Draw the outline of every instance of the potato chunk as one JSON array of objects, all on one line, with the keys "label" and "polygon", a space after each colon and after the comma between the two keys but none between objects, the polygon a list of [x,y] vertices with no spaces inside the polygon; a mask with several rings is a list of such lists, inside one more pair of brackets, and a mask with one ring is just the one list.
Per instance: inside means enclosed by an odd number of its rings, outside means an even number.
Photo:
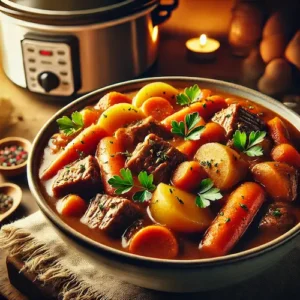
[{"label": "potato chunk", "polygon": [[138,92],[134,98],[132,103],[137,107],[141,107],[146,100],[152,97],[161,97],[167,100],[172,104],[170,105],[175,105],[176,103],[176,95],[180,92],[176,89],[170,85],[162,82],[154,82],[146,85],[138,91]]},{"label": "potato chunk", "polygon": [[152,216],[155,221],[173,230],[180,232],[192,233],[193,232],[203,232],[209,227],[212,222],[214,217],[209,208],[198,208],[195,203],[196,195],[191,194],[169,185],[162,183],[160,183],[153,195],[150,205],[150,211]]},{"label": "potato chunk", "polygon": [[295,200],[297,196],[298,178],[298,174],[295,168],[284,163],[274,162],[264,162],[255,165],[251,170],[256,181],[264,186],[268,194],[272,197],[274,201],[291,201]]},{"label": "potato chunk", "polygon": [[120,103],[112,106],[103,112],[99,119],[98,124],[111,136],[118,128],[123,127],[141,119],[145,118],[145,115],[141,111],[141,110],[134,106],[130,104],[126,103]]},{"label": "potato chunk", "polygon": [[201,165],[213,181],[216,187],[222,190],[226,190],[231,188],[239,182],[245,178],[248,169],[248,165],[235,150],[232,149],[227,146],[217,143],[208,143],[200,147],[200,148],[195,155],[195,158]]}]

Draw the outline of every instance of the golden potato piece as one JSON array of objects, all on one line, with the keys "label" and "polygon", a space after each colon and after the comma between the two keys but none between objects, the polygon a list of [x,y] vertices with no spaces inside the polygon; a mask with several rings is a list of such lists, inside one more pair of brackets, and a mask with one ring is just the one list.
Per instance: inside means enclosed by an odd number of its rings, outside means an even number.
[{"label": "golden potato piece", "polygon": [[126,103],[120,103],[112,106],[103,112],[99,119],[98,124],[110,135],[112,135],[118,128],[123,127],[131,123],[142,119],[146,117],[145,116],[140,109],[130,104]]},{"label": "golden potato piece", "polygon": [[227,146],[217,143],[208,143],[200,147],[200,148],[195,155],[195,159],[200,163],[214,183],[216,187],[222,190],[226,190],[231,188],[239,182],[243,180],[247,173],[248,169],[248,165],[240,156],[236,151]]},{"label": "golden potato piece", "polygon": [[169,101],[172,105],[176,105],[176,95],[180,92],[176,89],[170,85],[162,82],[154,82],[146,85],[138,91],[138,92],[131,103],[137,107],[141,107],[144,102],[148,99],[152,97],[162,97]]},{"label": "golden potato piece", "polygon": [[214,217],[209,208],[198,208],[195,203],[196,195],[188,193],[172,186],[162,183],[160,183],[154,193],[150,205],[150,211],[152,216],[155,221],[166,226],[174,231],[191,233],[194,232],[203,232],[208,228],[213,221]]}]

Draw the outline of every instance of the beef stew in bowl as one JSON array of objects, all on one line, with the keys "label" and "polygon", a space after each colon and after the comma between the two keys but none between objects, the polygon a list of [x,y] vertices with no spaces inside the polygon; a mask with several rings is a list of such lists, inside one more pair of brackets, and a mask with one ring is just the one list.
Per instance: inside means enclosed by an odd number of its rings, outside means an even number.
[{"label": "beef stew in bowl", "polygon": [[155,82],[146,85],[134,93],[126,94],[110,91],[95,104],[57,119],[57,132],[50,139],[40,165],[40,188],[50,207],[66,223],[80,233],[97,242],[122,251],[143,256],[168,259],[189,260],[222,256],[252,248],[270,241],[286,232],[299,222],[300,214],[298,194],[298,173],[300,165],[299,142],[300,133],[295,127],[282,117],[262,106],[249,100],[194,84],[183,89],[161,82]]}]

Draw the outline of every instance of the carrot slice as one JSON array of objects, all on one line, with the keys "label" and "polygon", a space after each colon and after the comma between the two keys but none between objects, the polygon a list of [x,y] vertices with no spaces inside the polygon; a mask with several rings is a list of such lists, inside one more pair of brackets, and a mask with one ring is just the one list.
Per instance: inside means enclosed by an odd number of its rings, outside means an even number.
[{"label": "carrot slice", "polygon": [[226,138],[225,137],[226,133],[223,127],[216,123],[210,122],[205,125],[205,128],[199,140],[191,141],[192,140],[185,141],[177,147],[178,150],[187,155],[189,159],[192,159],[199,148],[206,143],[215,142],[221,143],[225,142]]},{"label": "carrot slice", "polygon": [[116,138],[112,137],[104,137],[100,142],[97,149],[96,156],[99,163],[102,180],[105,193],[111,195],[115,195],[115,189],[108,182],[109,179],[115,175],[120,175],[120,169],[124,168],[125,162],[125,156],[119,153],[124,151],[122,144]]},{"label": "carrot slice", "polygon": [[188,161],[181,163],[176,169],[173,174],[172,181],[173,185],[178,188],[189,192],[192,192],[199,188],[200,183],[203,179],[208,177],[206,173],[199,163],[195,161]]},{"label": "carrot slice", "polygon": [[290,142],[290,138],[289,133],[287,128],[281,119],[277,117],[276,117],[272,119],[267,123],[269,128],[269,132],[271,136],[275,143],[276,144],[288,143]]},{"label": "carrot slice", "polygon": [[132,253],[144,256],[157,258],[170,259],[175,258],[178,254],[178,244],[176,239],[170,230],[165,227],[157,225],[150,225],[139,230],[133,237],[130,243],[129,250]]},{"label": "carrot slice", "polygon": [[160,121],[171,115],[174,111],[173,107],[172,106],[169,101],[161,97],[152,97],[145,101],[141,107],[141,109],[146,116],[152,116],[155,120]]},{"label": "carrot slice", "polygon": [[87,206],[84,200],[79,196],[74,194],[70,194],[57,202],[56,208],[59,213],[64,216],[79,217],[83,215],[85,213]]},{"label": "carrot slice", "polygon": [[201,252],[204,256],[211,257],[222,256],[228,254],[229,252],[235,245],[244,233],[252,221],[265,199],[265,194],[263,188],[258,184],[251,182],[246,182],[231,193],[227,202],[212,224],[208,229],[204,237],[199,246]]},{"label": "carrot slice", "polygon": [[107,135],[105,131],[98,125],[92,125],[85,129],[76,137],[70,142],[68,144],[62,152],[61,152],[44,172],[41,177],[42,180],[47,180],[51,178],[56,175],[58,171],[68,164],[76,160],[81,157],[81,152],[85,155],[94,154],[96,149],[97,145],[102,138]]},{"label": "carrot slice", "polygon": [[109,93],[108,93],[101,98],[95,106],[96,109],[103,111],[116,104],[121,103],[131,103],[131,99],[127,96],[121,93],[117,92],[111,92]]},{"label": "carrot slice", "polygon": [[189,106],[182,109],[176,112],[163,120],[162,123],[166,128],[171,129],[172,127],[172,121],[174,120],[178,122],[183,121],[186,115],[191,113],[198,112],[200,116],[206,120],[207,120],[215,114],[213,113],[215,113],[224,108],[228,106],[227,105],[223,97],[215,95],[216,96],[211,96],[203,100],[194,103]]},{"label": "carrot slice", "polygon": [[271,153],[272,158],[276,161],[286,163],[297,168],[300,168],[300,155],[299,153],[294,147],[289,144],[282,144],[275,146]]},{"label": "carrot slice", "polygon": [[99,117],[101,113],[101,111],[96,109],[93,107],[86,107],[79,113],[81,113],[84,125],[84,127],[88,127],[93,124],[96,124]]}]

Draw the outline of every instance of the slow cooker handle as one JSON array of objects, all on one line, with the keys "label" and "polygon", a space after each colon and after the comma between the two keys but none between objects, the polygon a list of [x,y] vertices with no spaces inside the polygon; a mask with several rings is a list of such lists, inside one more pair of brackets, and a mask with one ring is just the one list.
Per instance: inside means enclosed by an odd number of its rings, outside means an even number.
[{"label": "slow cooker handle", "polygon": [[158,25],[159,25],[168,19],[169,19],[172,13],[172,11],[178,7],[179,0],[172,0],[172,3],[165,4],[161,3],[164,1],[160,0],[160,4],[158,6],[152,13],[153,26]]}]

